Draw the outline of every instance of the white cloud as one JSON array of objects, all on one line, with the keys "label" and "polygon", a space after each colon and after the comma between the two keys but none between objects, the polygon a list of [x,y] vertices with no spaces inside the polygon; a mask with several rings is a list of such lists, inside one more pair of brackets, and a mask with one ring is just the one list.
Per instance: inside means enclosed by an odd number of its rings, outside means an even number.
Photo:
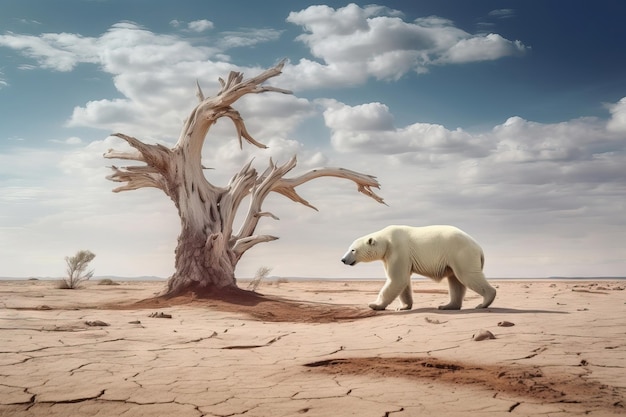
[{"label": "white cloud", "polygon": [[608,108],[611,114],[611,118],[609,120],[607,124],[607,129],[612,132],[622,133],[626,133],[626,96],[617,103],[609,105]]},{"label": "white cloud", "polygon": [[[497,34],[481,35],[472,35],[454,26],[451,21],[434,16],[417,19],[410,23],[401,19],[401,14],[389,9],[377,7],[361,7],[351,4],[342,8],[334,9],[328,6],[312,6],[298,12],[290,12],[287,21],[301,26],[306,32],[296,38],[308,46],[313,56],[322,60],[314,63],[303,58],[292,70],[293,82],[301,88],[312,88],[315,81],[333,85],[347,81],[351,84],[361,83],[370,76],[380,79],[397,79],[411,71],[419,73],[426,72],[432,65],[455,64],[498,59],[502,57],[521,54],[528,48],[519,41],[510,41]],[[298,76],[305,73],[304,80]]]},{"label": "white cloud", "polygon": [[186,60],[190,61],[205,60],[217,50],[211,48],[192,45],[190,42],[173,36],[153,33],[132,22],[122,22],[114,25],[105,33],[97,38],[68,33],[47,33],[39,36],[21,35],[10,32],[0,36],[0,45],[21,51],[25,56],[35,59],[41,67],[61,71],[71,71],[80,63],[98,64],[106,71],[113,74],[119,74],[132,67],[136,71],[152,69],[155,65],[165,65]]},{"label": "white cloud", "polygon": [[356,106],[348,106],[332,100],[327,100],[328,107],[324,114],[326,125],[335,131],[339,130],[356,131],[385,131],[393,128],[393,118],[387,106],[377,102],[364,104]]},{"label": "white cloud", "polygon": [[93,38],[86,38],[79,35],[64,33],[47,33],[40,36],[22,35],[15,34],[10,31],[5,34],[0,36],[0,45],[14,49],[21,50],[23,54],[36,60],[41,67],[65,72],[70,71],[80,62],[98,63],[97,54],[98,50]]},{"label": "white cloud", "polygon": [[489,145],[482,136],[475,137],[460,129],[451,131],[440,125],[425,123],[416,123],[403,128],[394,128],[393,123],[393,118],[387,106],[379,103],[371,103],[355,106],[350,106],[332,100],[320,101],[327,106],[324,115],[325,124],[331,129],[331,138],[334,148],[341,152],[359,152],[376,154],[391,155],[414,153],[422,153],[432,155],[446,155],[447,159],[454,155],[479,156],[486,153]]},{"label": "white cloud", "polygon": [[213,29],[214,25],[213,22],[205,19],[203,19],[194,21],[188,23],[188,29],[194,32],[203,32],[208,30]]},{"label": "white cloud", "polygon": [[[153,33],[132,22],[123,22],[114,25],[98,38],[87,38],[71,34],[46,34],[39,37],[10,34],[0,38],[0,43],[21,51],[27,56],[35,58],[41,66],[61,71],[71,70],[79,63],[94,63],[113,76],[115,85],[124,98],[94,100],[75,108],[67,123],[69,127],[87,127],[104,129],[110,132],[125,132],[146,140],[173,140],[177,137],[185,117],[195,103],[195,81],[199,80],[208,95],[218,90],[217,79],[232,70],[243,70],[246,74],[260,72],[258,68],[241,69],[220,59],[226,58],[215,48],[196,45],[189,40],[176,36]],[[221,43],[222,48],[248,45],[276,39],[280,31],[267,30],[226,33]],[[207,21],[196,21],[196,28],[208,27]],[[211,61],[212,56],[219,60]]]},{"label": "white cloud", "polygon": [[380,103],[372,103],[350,106],[335,100],[319,100],[326,107],[323,114],[326,125],[331,131],[332,144],[337,151],[354,154],[391,155],[397,161],[408,164],[416,162],[428,162],[436,164],[455,161],[461,162],[463,171],[459,176],[464,182],[489,183],[526,183],[579,182],[586,178],[588,182],[622,181],[626,175],[622,175],[618,168],[626,156],[626,136],[614,134],[618,127],[624,100],[609,107],[612,114],[608,124],[598,118],[581,118],[558,123],[544,124],[513,117],[489,131],[471,134],[461,129],[450,130],[440,125],[425,123],[416,123],[400,128],[394,126],[388,107]]},{"label": "white cloud", "polygon": [[273,29],[269,29],[253,29],[234,31],[226,31],[220,33],[220,39],[218,43],[222,48],[227,49],[239,47],[246,47],[276,40],[280,37],[282,31]]},{"label": "white cloud", "polygon": [[522,54],[528,49],[519,41],[510,41],[497,34],[491,33],[485,36],[480,36],[459,40],[459,42],[452,46],[435,62],[441,64],[445,64],[450,63],[455,64],[499,59],[505,56],[513,56]]}]

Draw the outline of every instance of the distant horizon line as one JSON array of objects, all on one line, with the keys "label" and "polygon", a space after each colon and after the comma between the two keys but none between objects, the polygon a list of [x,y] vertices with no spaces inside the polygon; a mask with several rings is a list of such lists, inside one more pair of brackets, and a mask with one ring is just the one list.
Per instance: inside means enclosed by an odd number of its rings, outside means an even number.
[{"label": "distant horizon line", "polygon": [[[546,277],[490,277],[489,280],[626,280],[626,276],[548,276]],[[331,281],[373,281],[384,280],[386,277],[355,277],[343,278],[321,277],[277,276],[271,276],[263,279],[263,281],[291,280],[296,281],[314,281],[318,280]],[[92,277],[89,281],[96,281],[106,279],[110,279],[116,281],[167,281],[170,277],[148,276],[127,276],[104,275]],[[65,279],[62,277],[42,277],[38,276],[24,277],[12,277],[0,276],[0,281],[51,281]],[[431,279],[417,275],[412,277],[413,280],[422,280],[427,281]],[[236,280],[248,281],[254,279],[254,277],[241,277]]]}]

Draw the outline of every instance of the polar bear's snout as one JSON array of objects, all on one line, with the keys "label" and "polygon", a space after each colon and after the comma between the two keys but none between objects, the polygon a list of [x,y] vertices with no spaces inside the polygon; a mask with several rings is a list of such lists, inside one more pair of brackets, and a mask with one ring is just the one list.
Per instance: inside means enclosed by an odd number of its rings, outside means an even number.
[{"label": "polar bear's snout", "polygon": [[356,264],[356,255],[355,257],[356,250],[352,249],[345,254],[341,260],[342,263],[352,266]]}]

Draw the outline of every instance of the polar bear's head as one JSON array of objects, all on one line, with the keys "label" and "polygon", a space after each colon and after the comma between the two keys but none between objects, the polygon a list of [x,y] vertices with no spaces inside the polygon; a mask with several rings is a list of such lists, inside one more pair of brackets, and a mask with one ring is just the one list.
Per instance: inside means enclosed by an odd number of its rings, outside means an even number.
[{"label": "polar bear's head", "polygon": [[370,234],[354,241],[346,253],[341,260],[344,264],[352,266],[359,262],[369,262],[383,259],[384,256],[387,250],[387,241],[374,234]]}]

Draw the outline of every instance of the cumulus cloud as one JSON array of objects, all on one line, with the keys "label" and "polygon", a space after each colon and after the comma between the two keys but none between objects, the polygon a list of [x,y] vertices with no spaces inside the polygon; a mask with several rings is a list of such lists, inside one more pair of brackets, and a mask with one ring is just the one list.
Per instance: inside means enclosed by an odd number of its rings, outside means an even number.
[{"label": "cumulus cloud", "polygon": [[401,128],[394,127],[393,118],[387,106],[380,103],[370,103],[354,106],[350,106],[334,100],[319,101],[326,106],[323,114],[326,125],[331,129],[331,140],[335,149],[341,152],[358,152],[388,155],[394,155],[412,153],[437,154],[444,155],[448,158],[454,155],[478,156],[486,154],[489,144],[485,143],[484,137],[471,135],[461,129],[449,130],[441,125],[425,123],[417,123]]},{"label": "cumulus cloud", "polygon": [[321,61],[314,61],[303,59],[292,69],[292,74],[306,74],[297,85],[301,88],[313,87],[313,82],[318,81],[334,84],[343,83],[354,84],[361,83],[369,77],[395,80],[412,71],[419,73],[428,71],[433,65],[454,64],[492,60],[524,53],[528,48],[520,41],[510,41],[497,34],[473,35],[458,28],[449,20],[434,16],[416,19],[413,23],[404,21],[401,14],[391,9],[371,6],[361,7],[353,3],[336,9],[324,5],[312,6],[300,11],[290,13],[286,21],[302,27],[305,33],[296,38],[309,47],[312,55]]},{"label": "cumulus cloud", "polygon": [[[40,67],[48,68],[58,71],[70,71],[81,63],[97,64],[104,71],[112,75],[115,86],[124,97],[112,99],[93,100],[75,108],[66,125],[70,127],[87,127],[104,129],[109,132],[116,131],[126,132],[145,140],[157,140],[174,141],[185,118],[195,103],[195,83],[198,79],[208,95],[219,89],[218,79],[233,70],[238,70],[248,74],[260,72],[261,68],[240,68],[226,61],[222,52],[228,48],[248,46],[277,39],[281,33],[270,29],[229,32],[222,35],[221,40],[210,47],[196,44],[196,40],[174,35],[154,33],[133,22],[121,22],[114,25],[99,37],[85,37],[74,34],[44,34],[39,36],[21,35],[10,33],[0,36],[0,44],[21,51],[23,55],[35,59]],[[207,30],[211,25],[209,20],[199,20],[187,24],[197,30]],[[171,21],[172,26],[183,25],[181,21]]]},{"label": "cumulus cloud", "polygon": [[[331,142],[335,150],[348,154],[388,158],[404,166],[446,167],[453,183],[475,186],[506,184],[534,185],[543,184],[574,184],[578,187],[596,188],[600,183],[605,186],[623,184],[626,180],[626,171],[620,168],[626,163],[626,137],[620,129],[626,98],[609,107],[611,115],[609,122],[596,118],[580,118],[558,123],[538,123],[515,116],[487,131],[478,133],[470,133],[460,129],[450,130],[443,126],[429,123],[416,123],[403,127],[395,127],[387,106],[377,103],[350,106],[335,100],[323,100],[319,101],[325,108],[323,113],[325,124],[331,131]],[[494,193],[498,193],[499,188],[494,188]],[[368,160],[365,165],[374,163]]]},{"label": "cumulus cloud", "polygon": [[97,46],[93,38],[86,38],[79,35],[66,33],[47,33],[40,36],[21,35],[9,32],[0,36],[0,45],[14,49],[21,50],[23,54],[36,60],[41,67],[65,72],[73,70],[76,65],[80,62],[98,63],[98,51]]},{"label": "cumulus cloud", "polygon": [[203,19],[194,21],[188,23],[188,29],[194,32],[203,32],[208,30],[213,29],[214,25],[213,22],[205,19]]},{"label": "cumulus cloud", "polygon": [[98,64],[107,72],[118,74],[133,65],[135,70],[146,70],[156,65],[162,65],[179,61],[185,57],[189,60],[206,59],[214,50],[206,47],[194,46],[188,41],[167,35],[157,35],[132,22],[122,22],[114,25],[105,33],[97,38],[68,33],[48,33],[37,36],[16,34],[9,32],[0,36],[0,45],[19,50],[26,56],[35,59],[40,67],[61,71],[71,71],[80,63]]},{"label": "cumulus cloud", "polygon": [[504,56],[522,55],[528,49],[519,41],[510,41],[496,34],[491,33],[484,36],[479,36],[471,38],[459,40],[456,44],[452,46],[445,52],[435,62],[439,64],[448,64],[446,63],[456,64],[480,61],[494,60],[499,59]]}]

